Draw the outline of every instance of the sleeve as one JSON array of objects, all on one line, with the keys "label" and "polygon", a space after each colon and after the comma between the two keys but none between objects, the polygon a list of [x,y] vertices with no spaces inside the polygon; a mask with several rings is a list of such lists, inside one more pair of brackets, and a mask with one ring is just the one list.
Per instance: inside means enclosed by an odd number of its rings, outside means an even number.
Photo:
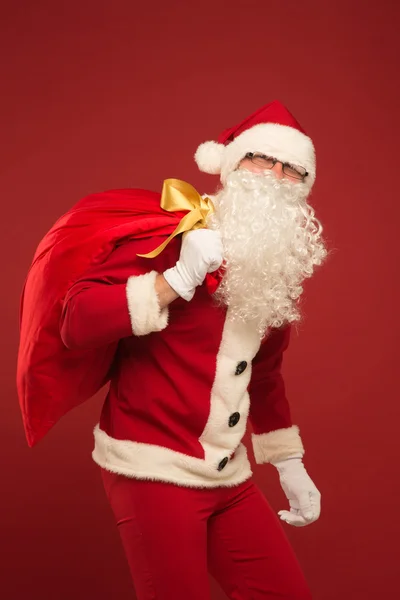
[{"label": "sleeve", "polygon": [[304,450],[298,427],[292,424],[289,405],[286,395],[284,382],[281,370],[283,355],[289,344],[291,330],[289,326],[284,328],[272,330],[262,344],[258,353],[253,361],[252,374],[249,386],[250,402],[250,410],[249,417],[253,428],[252,441],[255,458],[257,463],[273,462],[287,458],[294,455],[304,455]]},{"label": "sleeve", "polygon": [[63,306],[60,327],[62,342],[70,349],[91,349],[107,345],[133,335],[141,336],[164,329],[168,323],[168,307],[161,310],[155,290],[155,279],[157,274],[170,265],[171,248],[164,251],[164,257],[152,260],[137,257],[136,253],[144,253],[154,248],[164,239],[152,238],[150,245],[136,241],[127,242],[115,249],[104,263],[92,266],[68,291]]}]

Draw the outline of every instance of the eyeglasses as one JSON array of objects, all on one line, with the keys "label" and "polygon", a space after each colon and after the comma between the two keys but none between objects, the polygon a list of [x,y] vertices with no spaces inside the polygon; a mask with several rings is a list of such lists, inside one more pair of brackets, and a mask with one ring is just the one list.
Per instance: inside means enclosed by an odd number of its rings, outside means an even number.
[{"label": "eyeglasses", "polygon": [[281,163],[283,173],[288,176],[300,180],[304,180],[308,173],[305,168],[300,166],[289,163],[283,162],[273,157],[267,156],[262,154],[249,152],[244,157],[249,159],[256,165],[260,167],[265,170],[270,170],[274,167],[276,163]]}]

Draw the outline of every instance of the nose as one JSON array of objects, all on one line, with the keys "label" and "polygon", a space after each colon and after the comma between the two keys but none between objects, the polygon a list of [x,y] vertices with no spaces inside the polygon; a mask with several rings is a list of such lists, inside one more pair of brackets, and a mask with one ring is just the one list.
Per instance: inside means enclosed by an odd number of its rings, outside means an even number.
[{"label": "nose", "polygon": [[284,176],[282,163],[278,162],[277,161],[271,170],[274,172],[275,176],[279,179],[282,179]]}]

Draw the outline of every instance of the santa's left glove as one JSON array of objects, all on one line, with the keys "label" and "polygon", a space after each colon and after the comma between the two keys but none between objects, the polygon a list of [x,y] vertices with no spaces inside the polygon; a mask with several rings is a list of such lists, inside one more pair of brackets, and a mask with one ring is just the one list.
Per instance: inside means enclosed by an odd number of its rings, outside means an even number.
[{"label": "santa's left glove", "polygon": [[278,512],[280,519],[291,525],[299,527],[305,526],[315,521],[319,518],[321,510],[321,494],[308,474],[300,457],[292,457],[272,463],[277,469],[279,473],[280,481],[281,486],[289,502],[290,510],[282,510]]}]

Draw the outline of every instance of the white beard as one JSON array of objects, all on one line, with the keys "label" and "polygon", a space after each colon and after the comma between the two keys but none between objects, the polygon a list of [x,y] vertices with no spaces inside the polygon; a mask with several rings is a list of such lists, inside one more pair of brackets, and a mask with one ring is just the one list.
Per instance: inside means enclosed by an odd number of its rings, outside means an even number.
[{"label": "white beard", "polygon": [[286,179],[278,180],[271,171],[258,174],[243,170],[236,170],[228,176],[226,186],[214,198],[215,212],[209,219],[209,227],[220,231],[224,248],[225,274],[215,296],[218,302],[227,305],[232,318],[236,320],[255,322],[262,335],[268,327],[278,327],[300,319],[298,302],[303,289],[301,285],[304,279],[312,275],[315,265],[320,265],[327,253],[321,238],[322,228],[312,209],[307,203],[307,193],[301,183],[294,183]]}]

